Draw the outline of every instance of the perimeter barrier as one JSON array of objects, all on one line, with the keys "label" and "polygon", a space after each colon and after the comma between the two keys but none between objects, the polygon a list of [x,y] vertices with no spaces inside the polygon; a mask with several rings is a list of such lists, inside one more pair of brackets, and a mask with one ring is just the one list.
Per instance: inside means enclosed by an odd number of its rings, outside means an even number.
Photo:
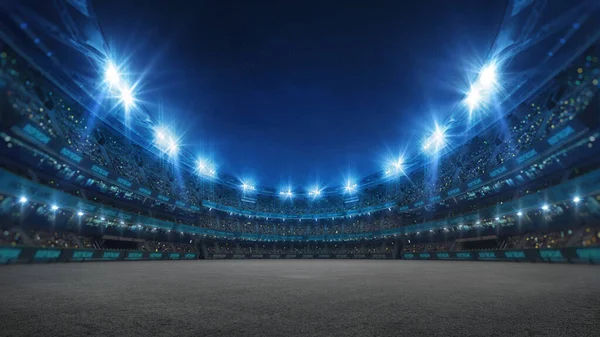
[{"label": "perimeter barrier", "polygon": [[402,259],[409,260],[455,260],[478,261],[508,261],[519,262],[580,263],[596,264],[600,263],[600,247],[566,247],[568,248],[544,249],[501,250],[471,251],[428,252],[417,252],[413,253],[409,252],[402,253]]},{"label": "perimeter barrier", "polygon": [[68,262],[107,261],[129,261],[152,260],[196,260],[200,257],[198,253],[186,252],[158,252],[136,251],[94,250],[96,249],[71,249],[49,248],[0,246],[0,264],[29,263]]},{"label": "perimeter barrier", "polygon": [[216,260],[219,259],[377,259],[381,260],[386,259],[393,259],[392,253],[384,254],[369,253],[365,254],[237,254],[227,253],[225,254],[209,253],[207,258]]}]

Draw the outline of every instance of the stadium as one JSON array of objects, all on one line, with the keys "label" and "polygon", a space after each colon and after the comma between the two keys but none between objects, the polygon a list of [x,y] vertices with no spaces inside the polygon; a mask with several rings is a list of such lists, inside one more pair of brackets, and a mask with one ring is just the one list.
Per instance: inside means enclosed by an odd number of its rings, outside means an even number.
[{"label": "stadium", "polygon": [[362,177],[346,176],[338,182],[313,180],[305,183],[259,184],[259,179],[228,172],[212,153],[199,156],[185,135],[162,118],[151,95],[141,96],[145,74],[129,71],[127,63],[113,50],[118,38],[106,35],[107,26],[95,13],[96,0],[57,0],[50,2],[0,1],[0,288],[0,336],[150,335],[171,336],[368,336],[597,336],[600,332],[599,282],[600,276],[600,166],[600,47],[599,2],[591,0],[563,1],[506,0],[491,47],[461,90],[461,96],[413,142]]}]

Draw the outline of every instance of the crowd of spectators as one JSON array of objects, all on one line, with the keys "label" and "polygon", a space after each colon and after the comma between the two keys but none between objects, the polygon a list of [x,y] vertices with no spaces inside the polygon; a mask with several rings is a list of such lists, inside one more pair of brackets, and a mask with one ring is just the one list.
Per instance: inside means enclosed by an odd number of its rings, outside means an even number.
[{"label": "crowd of spectators", "polygon": [[8,230],[3,230],[0,236],[0,245],[9,246],[14,246],[23,244],[22,236],[21,235],[19,231],[17,231],[10,229],[6,229]]},{"label": "crowd of spectators", "polygon": [[147,241],[142,245],[142,249],[151,252],[166,252],[173,251],[173,248],[172,243],[166,242]]},{"label": "crowd of spectators", "polygon": [[47,248],[79,248],[78,243],[73,240],[72,236],[67,233],[61,232],[52,232],[34,231],[30,231],[28,235],[33,241],[36,246]]},{"label": "crowd of spectators", "polygon": [[436,243],[426,243],[408,244],[403,247],[403,252],[413,252],[411,253],[420,252],[431,252],[446,251],[450,250],[454,245],[455,249],[456,247],[453,242],[440,242]]},{"label": "crowd of spectators", "polygon": [[[176,197],[200,206],[202,199],[241,209],[282,214],[306,214],[340,212],[397,200],[401,204],[411,204],[429,195],[445,191],[469,181],[510,158],[529,149],[536,142],[545,139],[559,126],[567,122],[585,109],[598,90],[597,79],[599,64],[595,55],[585,55],[557,77],[554,81],[569,83],[573,90],[542,92],[516,109],[505,118],[501,129],[509,132],[500,134],[497,128],[490,128],[489,132],[476,136],[439,162],[435,170],[417,170],[410,173],[410,179],[406,179],[394,189],[374,187],[367,191],[359,191],[358,202],[346,204],[344,196],[339,194],[323,196],[319,198],[297,198],[293,201],[274,195],[260,193],[254,196],[255,203],[240,202],[241,191],[221,185],[204,188],[200,178],[186,171],[181,171],[181,177],[175,174],[173,166],[166,162],[152,146],[134,144],[118,132],[90,116],[90,112],[58,91],[40,75],[27,66],[25,61],[17,58],[7,47],[2,54],[3,61],[0,70],[0,79],[7,83],[11,94],[9,98],[15,114],[30,121],[51,137],[61,141],[75,152],[109,170],[113,170],[119,175],[168,197]],[[360,226],[353,225],[342,228],[344,233],[355,233]],[[226,223],[219,226],[228,231],[237,231],[237,225]],[[263,227],[259,232],[269,234],[275,231]],[[391,228],[392,224],[384,221],[383,228]],[[573,76],[577,77],[576,85],[571,84]],[[328,234],[335,229],[327,229]]]},{"label": "crowd of spectators", "polygon": [[[394,188],[383,184],[358,192],[359,201],[347,204],[343,195],[328,195],[317,198],[296,198],[292,201],[275,195],[259,194],[253,196],[255,203],[240,202],[241,192],[227,186],[211,184],[207,189],[203,180],[182,169],[180,178],[174,173],[173,167],[148,146],[139,146],[111,128],[92,118],[89,112],[57,91],[45,80],[20,61],[4,52],[0,69],[0,80],[7,84],[12,113],[34,125],[50,137],[58,140],[78,154],[123,177],[168,197],[176,197],[196,205],[206,200],[241,209],[282,214],[303,214],[341,212],[362,207],[378,205],[391,201],[401,204],[411,204],[429,195],[445,191],[471,180],[511,158],[530,149],[536,142],[546,140],[552,133],[584,110],[598,90],[593,78],[599,73],[597,58],[589,55],[559,76],[556,81],[570,81],[574,75],[578,79],[570,91],[542,93],[519,107],[505,118],[502,126],[475,137],[439,162],[434,170],[416,170]],[[399,227],[402,222],[396,214],[319,222],[291,222],[250,221],[244,218],[211,216],[191,214],[199,219],[195,224],[220,231],[285,235],[316,235],[369,232]],[[569,244],[588,246],[598,245],[600,240],[598,229],[590,226],[575,241],[571,231],[529,233],[526,237],[516,236],[508,239],[504,248],[548,248],[563,247]],[[59,232],[30,231],[27,235],[36,246],[61,248],[99,248],[92,239]],[[388,252],[392,248],[378,244],[362,246],[339,245],[333,247],[315,244],[306,247],[292,246],[276,247],[275,251],[307,251],[314,254],[326,254],[333,251],[372,253]],[[144,245],[148,251],[185,251],[196,247],[190,245],[148,241]],[[404,246],[404,251],[442,251],[450,249],[447,243],[413,244]],[[0,245],[23,245],[23,238],[20,232],[3,231],[0,237]],[[53,212],[44,206],[30,205],[39,214],[55,222],[58,215],[66,219],[73,216],[65,211]],[[118,187],[98,182],[98,187],[132,201],[135,194]],[[47,161],[45,165],[52,166],[66,177],[75,175],[78,170]],[[209,247],[209,251],[231,253],[236,252],[235,243]],[[85,224],[90,225],[104,223],[99,220],[86,217]],[[239,248],[244,252],[257,250],[252,244]],[[260,246],[258,251],[273,252],[273,247]],[[139,198],[135,201],[144,202],[144,198]],[[499,129],[508,131],[500,133]]]}]

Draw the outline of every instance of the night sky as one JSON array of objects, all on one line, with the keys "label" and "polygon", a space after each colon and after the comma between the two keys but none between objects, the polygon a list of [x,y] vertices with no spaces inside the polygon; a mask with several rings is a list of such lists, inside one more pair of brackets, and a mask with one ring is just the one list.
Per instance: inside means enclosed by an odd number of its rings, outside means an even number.
[{"label": "night sky", "polygon": [[93,2],[107,39],[119,60],[126,59],[129,71],[136,76],[143,76],[140,96],[149,110],[184,135],[184,145],[195,154],[213,154],[220,171],[253,179],[257,185],[281,186],[290,183],[299,190],[319,181],[321,186],[339,184],[349,175],[358,178],[382,169],[383,162],[390,156],[397,156],[405,147],[417,146],[418,140],[436,117],[441,119],[462,96],[461,92],[475,75],[467,70],[475,63],[484,61],[503,17],[506,0],[440,1],[338,1],[149,1],[102,0]]}]

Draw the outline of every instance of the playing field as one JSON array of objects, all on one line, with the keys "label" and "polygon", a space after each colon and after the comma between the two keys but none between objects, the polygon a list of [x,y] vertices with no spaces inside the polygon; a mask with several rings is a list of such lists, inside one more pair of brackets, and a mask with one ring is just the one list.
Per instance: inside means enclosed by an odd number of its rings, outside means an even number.
[{"label": "playing field", "polygon": [[522,263],[426,261],[253,260],[249,261],[163,261],[76,263],[0,266],[0,336],[9,336],[322,336],[600,336],[600,267],[583,265],[557,265]]}]

